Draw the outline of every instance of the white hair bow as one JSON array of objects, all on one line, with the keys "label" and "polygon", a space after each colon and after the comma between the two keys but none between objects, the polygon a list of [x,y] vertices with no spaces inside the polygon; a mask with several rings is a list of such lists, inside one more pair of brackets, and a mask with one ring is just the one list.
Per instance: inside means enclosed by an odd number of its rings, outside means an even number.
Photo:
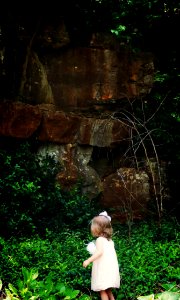
[{"label": "white hair bow", "polygon": [[108,218],[111,223],[111,217],[106,213],[108,212],[104,211],[100,213],[99,216],[104,216]]}]

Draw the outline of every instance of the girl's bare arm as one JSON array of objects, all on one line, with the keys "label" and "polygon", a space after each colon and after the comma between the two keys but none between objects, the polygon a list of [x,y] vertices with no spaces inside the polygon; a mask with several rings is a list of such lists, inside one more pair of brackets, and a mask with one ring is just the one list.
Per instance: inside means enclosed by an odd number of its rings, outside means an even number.
[{"label": "girl's bare arm", "polygon": [[101,238],[98,238],[96,241],[96,250],[94,254],[86,260],[83,263],[83,267],[87,267],[90,263],[94,261],[102,255],[103,251],[103,245],[102,241],[103,242]]}]

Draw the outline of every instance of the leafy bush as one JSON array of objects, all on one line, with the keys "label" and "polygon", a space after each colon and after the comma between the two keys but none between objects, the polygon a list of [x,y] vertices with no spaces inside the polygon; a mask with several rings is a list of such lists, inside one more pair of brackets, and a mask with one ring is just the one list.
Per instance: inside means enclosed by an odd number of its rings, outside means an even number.
[{"label": "leafy bush", "polygon": [[75,288],[78,289],[83,286],[90,287],[90,274],[82,267],[82,263],[87,254],[85,247],[87,240],[82,240],[82,232],[73,232],[69,229],[64,229],[64,231],[58,235],[54,236],[51,232],[47,232],[47,237],[43,239],[37,236],[28,239],[22,238],[18,240],[14,238],[10,239],[8,242],[1,238],[1,251],[0,255],[1,263],[0,271],[1,277],[5,283],[10,282],[15,282],[21,271],[22,266],[28,269],[37,268],[39,272],[40,279],[46,277],[50,272],[53,277],[53,280],[59,280],[67,285],[71,285]]},{"label": "leafy bush", "polygon": [[124,227],[120,231],[116,231],[115,238],[115,243],[120,264],[121,279],[120,298],[134,298],[139,295],[156,293],[161,290],[160,283],[162,284],[175,281],[177,284],[180,278],[179,255],[179,224],[174,221],[176,220],[165,220],[163,221],[160,228],[155,222],[142,222],[132,227],[132,232],[129,239],[126,238],[129,229]]},{"label": "leafy bush", "polygon": [[[37,299],[46,300],[70,299],[68,300],[75,299],[88,300],[91,298],[87,295],[82,294],[79,290],[74,290],[70,288],[59,282],[54,283],[50,274],[45,280],[41,281],[37,281],[38,275],[38,271],[34,269],[28,270],[23,267],[22,269],[23,279],[18,278],[17,282],[16,287],[10,283],[8,285],[3,293],[3,299],[10,300],[10,299],[15,300],[21,299],[26,300],[32,299],[35,300]],[[2,282],[0,279],[0,290],[2,290]]]},{"label": "leafy bush", "polygon": [[34,233],[45,234],[47,228],[56,231],[60,231],[62,227],[71,223],[76,228],[84,226],[93,212],[93,207],[91,202],[81,194],[80,183],[69,191],[65,191],[57,184],[56,177],[60,167],[52,156],[39,157],[36,152],[32,150],[32,145],[27,142],[23,142],[14,149],[0,149],[0,199],[1,203],[0,208],[0,235],[10,237],[14,235],[24,235],[29,236]]},{"label": "leafy bush", "polygon": [[53,159],[50,157],[46,157],[41,165],[37,155],[30,150],[30,145],[27,143],[22,143],[15,151],[7,150],[0,150],[0,172],[1,176],[0,181],[0,195],[1,199],[0,214],[0,234],[10,236],[20,234],[27,234],[43,230],[44,226],[50,226],[50,223],[54,228],[56,225],[55,221],[57,218],[61,220],[60,208],[61,206],[61,192],[59,188],[55,187],[55,178],[57,171]]}]

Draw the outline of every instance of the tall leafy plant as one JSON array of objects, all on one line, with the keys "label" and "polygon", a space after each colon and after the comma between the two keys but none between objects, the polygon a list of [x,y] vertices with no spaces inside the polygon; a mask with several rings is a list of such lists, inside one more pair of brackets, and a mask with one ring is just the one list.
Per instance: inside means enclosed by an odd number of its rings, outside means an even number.
[{"label": "tall leafy plant", "polygon": [[30,144],[26,143],[22,143],[14,151],[8,150],[0,150],[0,203],[1,201],[0,210],[0,233],[8,235],[36,232],[37,229],[42,230],[43,226],[56,225],[54,219],[55,221],[58,216],[61,221],[60,211],[62,194],[60,188],[55,186],[55,178],[57,171],[56,165],[51,157],[46,157],[41,164],[36,154],[32,152]]}]

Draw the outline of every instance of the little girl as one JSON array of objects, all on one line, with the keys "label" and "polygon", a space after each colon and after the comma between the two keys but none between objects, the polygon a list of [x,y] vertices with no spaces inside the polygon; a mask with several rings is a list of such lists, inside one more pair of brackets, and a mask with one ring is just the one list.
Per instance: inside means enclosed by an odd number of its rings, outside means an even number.
[{"label": "little girl", "polygon": [[83,267],[87,267],[92,261],[93,263],[91,277],[91,289],[94,291],[99,291],[100,293],[101,300],[115,300],[111,288],[120,288],[120,278],[118,262],[116,252],[114,246],[114,242],[111,240],[113,231],[111,224],[111,218],[106,211],[94,217],[91,222],[91,232],[92,236],[97,237],[96,242],[96,248],[93,255],[83,262]]}]

